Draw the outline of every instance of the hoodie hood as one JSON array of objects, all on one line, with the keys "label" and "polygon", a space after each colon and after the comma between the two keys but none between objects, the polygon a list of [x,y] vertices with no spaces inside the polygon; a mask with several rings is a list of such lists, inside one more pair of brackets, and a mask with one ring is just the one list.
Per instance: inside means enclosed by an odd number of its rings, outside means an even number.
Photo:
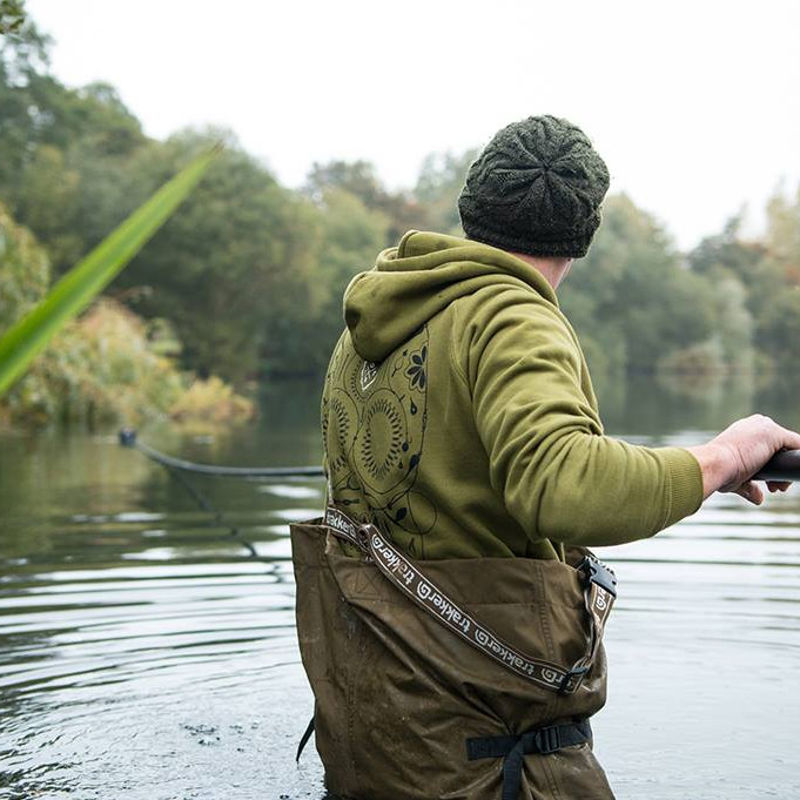
[{"label": "hoodie hood", "polygon": [[381,361],[454,300],[473,293],[486,286],[501,283],[535,292],[558,308],[555,292],[542,274],[524,261],[498,248],[457,237],[428,232],[410,231],[404,235],[398,246],[380,252],[373,269],[356,276],[347,287],[344,297],[344,316],[355,349],[364,360],[375,362]]}]

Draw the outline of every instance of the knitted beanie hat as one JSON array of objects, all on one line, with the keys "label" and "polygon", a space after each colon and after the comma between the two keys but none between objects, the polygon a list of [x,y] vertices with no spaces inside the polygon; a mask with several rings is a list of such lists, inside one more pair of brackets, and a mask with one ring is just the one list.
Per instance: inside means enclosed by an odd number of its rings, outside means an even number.
[{"label": "knitted beanie hat", "polygon": [[469,238],[507,250],[541,256],[581,257],[585,255],[600,221],[600,205],[609,186],[609,174],[605,163],[579,128],[565,120],[548,115],[533,117],[510,124],[498,132],[470,167],[458,204],[463,229]]}]

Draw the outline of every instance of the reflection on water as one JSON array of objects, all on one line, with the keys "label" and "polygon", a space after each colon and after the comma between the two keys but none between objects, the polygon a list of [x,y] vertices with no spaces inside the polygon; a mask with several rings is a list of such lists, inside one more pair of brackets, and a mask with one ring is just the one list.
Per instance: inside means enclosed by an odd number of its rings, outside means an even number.
[{"label": "reflection on water", "polygon": [[[292,755],[313,707],[296,648],[293,625],[293,585],[286,523],[316,513],[323,501],[318,481],[267,483],[194,479],[225,518],[199,511],[190,496],[162,468],[117,445],[114,435],[54,435],[0,437],[0,798],[148,798],[321,798],[321,768],[312,747],[297,768]],[[800,673],[800,489],[757,510],[735,497],[718,496],[695,516],[653,540],[603,551],[622,579],[621,597],[607,633],[610,662],[609,706],[595,720],[596,747],[620,799],[798,797],[800,786],[795,767],[794,720],[800,706],[795,690]],[[747,392],[724,392],[702,399],[679,399],[650,384],[630,387],[602,400],[611,432],[641,442],[694,442],[756,407],[798,427],[800,411],[787,393],[782,404]],[[174,431],[153,429],[141,435],[150,444],[191,459],[240,464],[318,464],[315,393],[293,392],[291,403],[268,399],[260,426],[222,438],[179,438]]]}]

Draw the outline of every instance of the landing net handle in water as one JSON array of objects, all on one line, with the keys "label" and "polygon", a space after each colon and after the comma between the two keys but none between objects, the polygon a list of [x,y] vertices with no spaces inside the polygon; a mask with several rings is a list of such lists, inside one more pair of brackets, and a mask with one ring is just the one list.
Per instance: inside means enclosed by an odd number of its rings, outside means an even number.
[{"label": "landing net handle in water", "polygon": [[213,516],[209,523],[211,527],[226,524],[229,528],[228,537],[236,537],[252,557],[258,557],[256,549],[252,543],[240,537],[238,527],[224,522],[224,515],[199,488],[192,483],[184,473],[193,473],[212,477],[249,479],[303,479],[324,477],[323,468],[314,466],[300,467],[237,467],[195,463],[170,456],[138,441],[136,431],[130,428],[124,428],[119,431],[119,443],[123,446],[138,450],[148,458],[164,467],[184,488],[201,508]]},{"label": "landing net handle in water", "polygon": [[323,468],[314,466],[288,467],[235,467],[196,463],[176,458],[160,452],[138,440],[136,430],[125,428],[119,431],[119,441],[121,445],[137,449],[152,460],[172,469],[214,476],[238,478],[305,478],[324,477]]},{"label": "landing net handle in water", "polygon": [[774,481],[800,481],[800,450],[788,450],[777,453],[753,478],[757,480]]}]

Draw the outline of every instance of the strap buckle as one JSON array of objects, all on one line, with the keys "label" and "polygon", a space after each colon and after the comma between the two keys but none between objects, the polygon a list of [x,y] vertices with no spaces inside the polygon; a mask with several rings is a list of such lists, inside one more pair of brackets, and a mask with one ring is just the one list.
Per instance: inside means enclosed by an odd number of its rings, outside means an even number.
[{"label": "strap buckle", "polygon": [[367,562],[372,560],[370,553],[370,543],[373,525],[366,523],[358,526],[355,531],[355,539],[359,548],[365,553]]},{"label": "strap buckle", "polygon": [[599,586],[614,597],[617,598],[617,579],[614,572],[607,566],[594,556],[586,555],[577,570],[585,572],[586,580]]},{"label": "strap buckle", "polygon": [[552,726],[544,727],[537,730],[533,733],[533,741],[537,749],[536,752],[546,755],[554,753],[562,749],[562,746],[560,737],[559,726],[554,725]]},{"label": "strap buckle", "polygon": [[585,665],[581,666],[574,666],[565,673],[559,685],[558,690],[558,694],[567,694],[572,688],[570,684],[573,678],[581,678],[589,671],[590,667],[589,665]]}]

